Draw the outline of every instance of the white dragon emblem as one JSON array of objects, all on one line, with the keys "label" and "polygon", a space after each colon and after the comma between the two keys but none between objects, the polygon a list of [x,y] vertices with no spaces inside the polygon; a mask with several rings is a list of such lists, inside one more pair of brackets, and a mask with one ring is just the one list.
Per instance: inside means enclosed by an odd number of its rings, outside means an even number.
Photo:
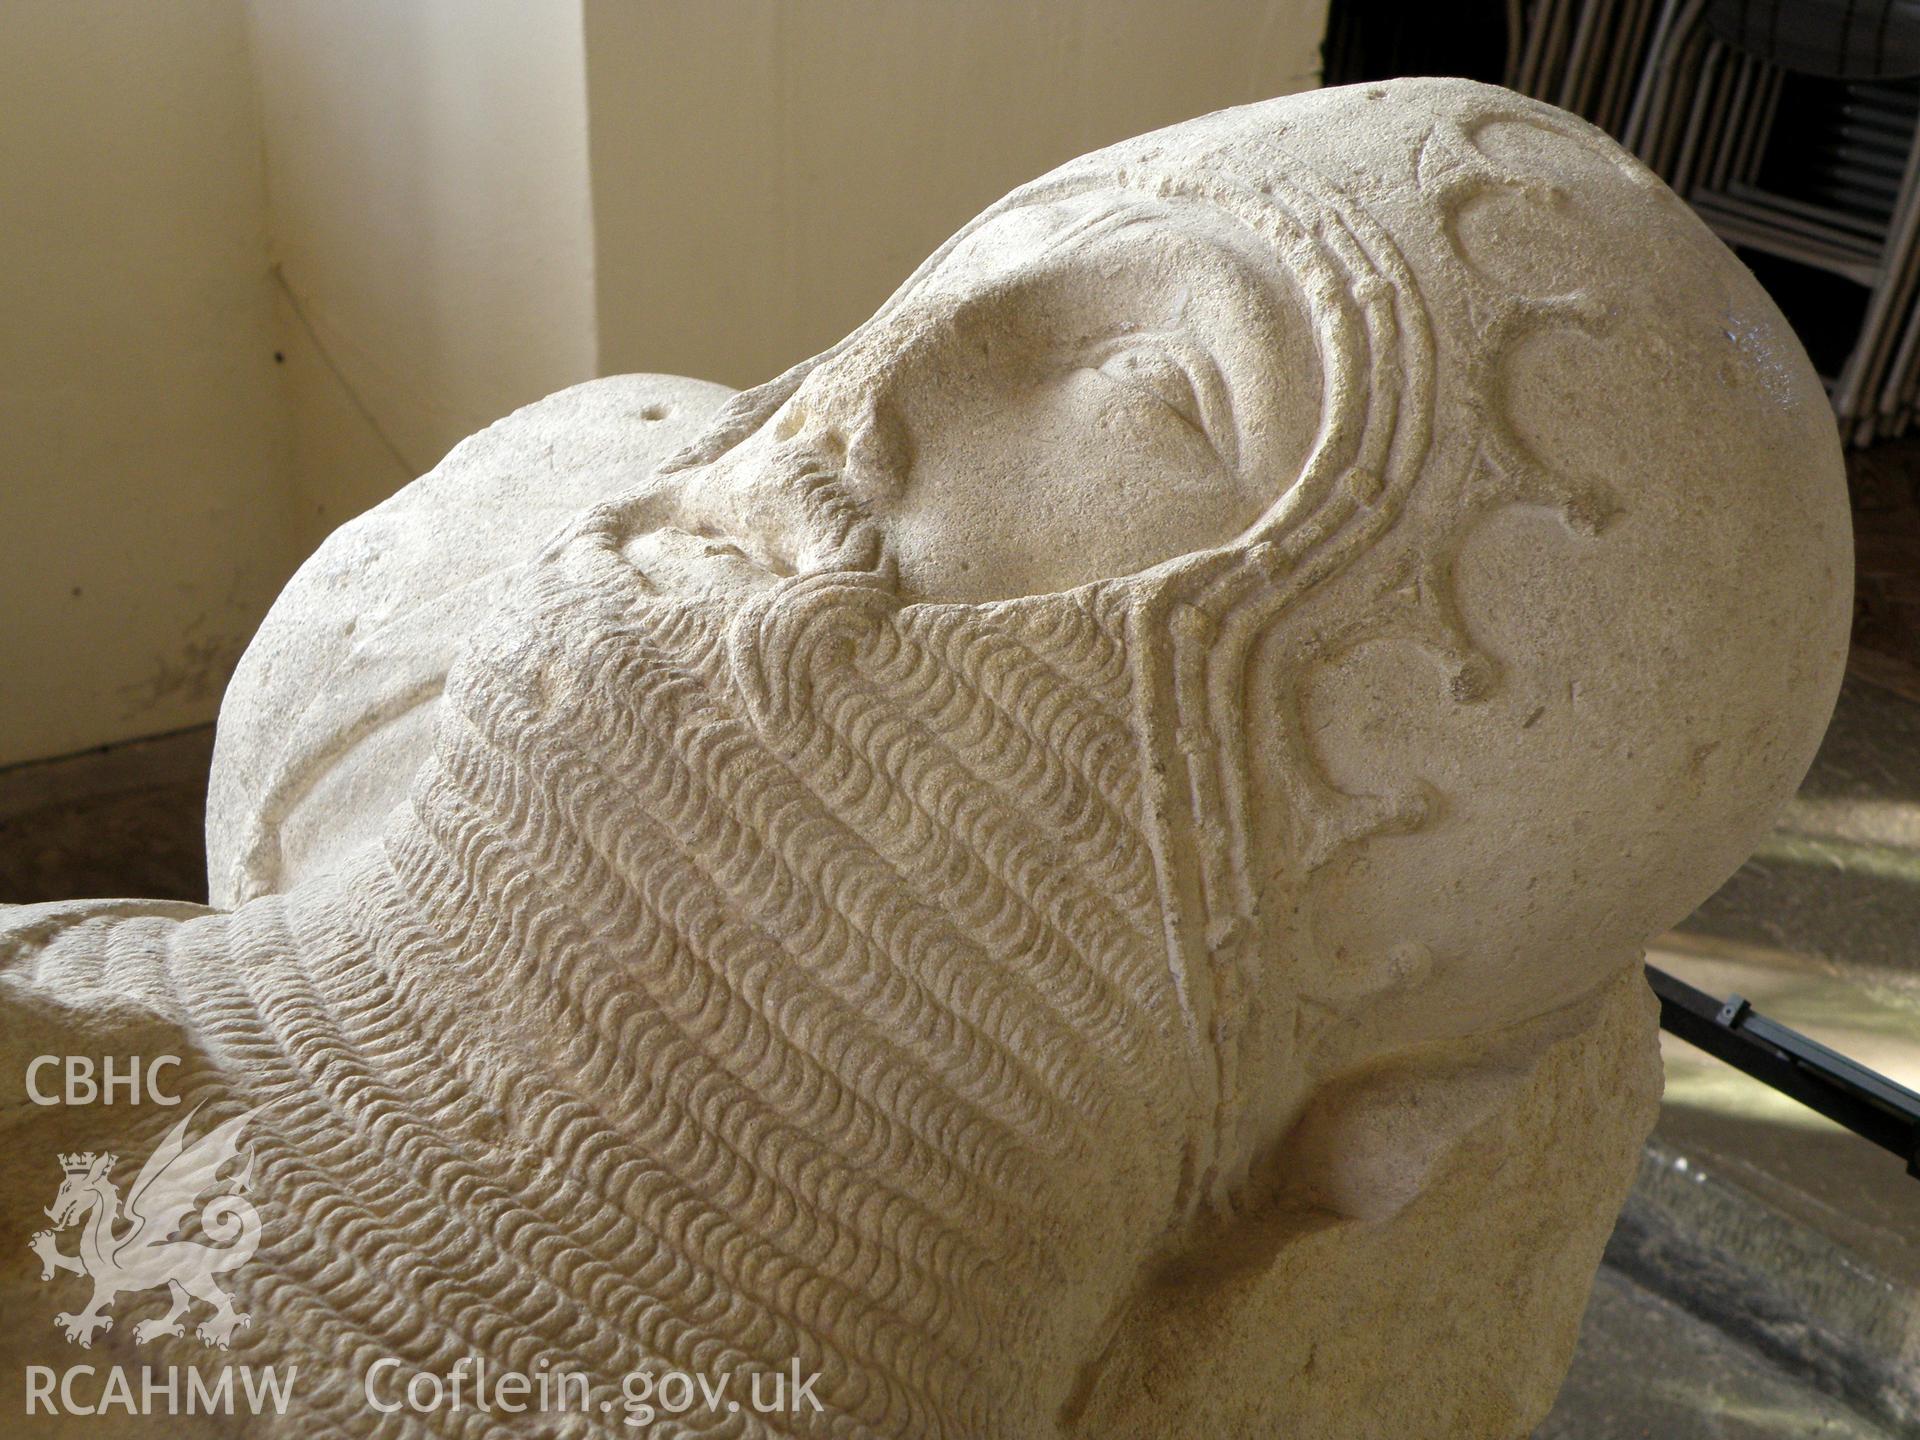
[{"label": "white dragon emblem", "polygon": [[[136,1341],[183,1334],[182,1316],[196,1298],[215,1309],[195,1330],[203,1343],[226,1348],[236,1327],[249,1323],[214,1278],[245,1263],[256,1251],[261,1226],[256,1208],[241,1195],[251,1175],[251,1155],[241,1173],[221,1181],[215,1176],[236,1155],[239,1132],[253,1115],[246,1112],[226,1121],[189,1146],[185,1137],[192,1112],[176,1125],[143,1165],[122,1207],[119,1191],[109,1178],[118,1156],[88,1152],[58,1157],[66,1177],[47,1213],[54,1227],[34,1234],[29,1247],[41,1258],[43,1282],[63,1270],[90,1277],[95,1285],[90,1302],[78,1313],[60,1313],[54,1320],[69,1340],[88,1348],[96,1331],[111,1330],[113,1319],[105,1312],[118,1295],[167,1287],[173,1303],[165,1316],[140,1322],[133,1332]],[[200,1230],[209,1243],[174,1238],[204,1191],[225,1183],[234,1189],[210,1198],[199,1213]],[[57,1249],[56,1232],[84,1221],[75,1255]]]}]

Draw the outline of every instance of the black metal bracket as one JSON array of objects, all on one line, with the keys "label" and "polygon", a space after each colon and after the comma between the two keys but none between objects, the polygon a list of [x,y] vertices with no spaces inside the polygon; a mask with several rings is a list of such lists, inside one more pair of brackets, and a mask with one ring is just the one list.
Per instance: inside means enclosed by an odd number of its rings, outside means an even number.
[{"label": "black metal bracket", "polygon": [[1646,966],[1649,982],[1659,1000],[1661,1027],[1907,1161],[1908,1174],[1920,1179],[1920,1095],[1847,1057],[1758,1013],[1738,994],[1723,1002],[1650,964]]}]

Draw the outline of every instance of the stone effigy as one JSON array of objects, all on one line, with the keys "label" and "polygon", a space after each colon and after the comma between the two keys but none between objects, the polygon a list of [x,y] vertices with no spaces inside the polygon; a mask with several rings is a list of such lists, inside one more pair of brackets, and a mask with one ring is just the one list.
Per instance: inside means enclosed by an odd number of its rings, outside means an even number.
[{"label": "stone effigy", "polygon": [[[741,395],[658,376],[591,382],[509,418],[327,544],[283,595],[226,697],[208,822],[214,909],[124,901],[26,907],[0,921],[9,1166],[0,1214],[10,1372],[76,1361],[296,1367],[288,1435],[619,1434],[870,1436],[1525,1436],[1549,1407],[1661,1085],[1641,947],[1733,871],[1805,770],[1832,706],[1848,634],[1851,547],[1837,441],[1817,377],[1764,292],[1667,189],[1598,131],[1554,109],[1471,82],[1422,80],[1317,92],[1208,116],[1080,158],[991,206],[839,346]],[[13,1079],[38,1055],[180,1055],[177,1108],[36,1107]],[[583,1378],[548,1411],[475,1402],[480,1372]],[[156,1258],[161,1221],[209,1195],[196,1250]],[[673,1372],[733,1386],[714,1403],[632,1381]],[[82,1275],[126,1286],[91,1307]]]}]

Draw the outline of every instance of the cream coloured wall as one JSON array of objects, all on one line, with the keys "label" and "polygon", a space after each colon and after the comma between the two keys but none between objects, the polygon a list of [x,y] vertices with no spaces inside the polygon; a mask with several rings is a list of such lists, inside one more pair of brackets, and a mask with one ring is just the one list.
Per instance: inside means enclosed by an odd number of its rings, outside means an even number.
[{"label": "cream coloured wall", "polygon": [[1013,186],[1093,147],[1214,109],[1315,85],[1327,0],[687,0],[584,0],[602,370],[666,370],[744,387],[828,346],[867,316],[927,253],[974,213]]},{"label": "cream coloured wall", "polygon": [[275,372],[257,118],[241,0],[10,0],[0,7],[0,765],[210,720],[230,666],[293,563],[286,423]]},{"label": "cream coloured wall", "polygon": [[436,463],[454,443],[516,407],[595,374],[595,329],[581,16],[575,0],[250,0],[265,132],[271,236],[294,425],[300,534],[305,547]]},{"label": "cream coloured wall", "polygon": [[829,344],[865,316],[944,236],[1008,187],[1092,146],[1203,111],[1313,84],[1326,0],[220,0],[11,0],[0,8],[0,765],[209,720],[230,666],[284,577],[330,530],[431,467],[452,443],[519,405],[593,374],[645,368],[748,385]]}]

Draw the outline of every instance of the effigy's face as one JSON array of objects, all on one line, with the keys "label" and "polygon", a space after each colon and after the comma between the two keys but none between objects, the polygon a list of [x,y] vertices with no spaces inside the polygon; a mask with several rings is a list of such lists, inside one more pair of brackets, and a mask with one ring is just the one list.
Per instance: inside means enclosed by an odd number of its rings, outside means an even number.
[{"label": "effigy's face", "polygon": [[[1504,100],[1433,112],[1370,90],[1280,101],[1270,112],[1210,116],[1075,162],[985,211],[845,342],[756,393],[625,514],[626,552],[660,591],[841,570],[881,570],[902,602],[1043,602],[1104,578],[1154,612],[1126,660],[1141,676],[1130,724],[1214,749],[1201,764],[1156,754],[1154,775],[1176,775],[1163,812],[1192,818],[1193,837],[1164,842],[1180,866],[1217,834],[1216,882],[1180,884],[1220,907],[1188,933],[1253,934],[1268,952],[1259,977],[1296,973],[1328,1011],[1367,1011],[1396,1035],[1468,1034],[1571,1004],[1737,865],[1810,755],[1843,616],[1844,523],[1816,381],[1752,280],[1611,143]],[[1778,472],[1781,522],[1745,503],[1756,474]],[[1816,664],[1782,663],[1777,636],[1818,634]],[[1670,721],[1659,742],[1631,743],[1656,707]]]},{"label": "effigy's face", "polygon": [[1228,542],[1260,517],[1297,472],[1319,424],[1321,379],[1312,329],[1292,283],[1266,241],[1212,206],[1105,190],[1012,209],[975,228],[898,302],[848,340],[746,442],[680,482],[680,523],[765,548],[753,558],[788,573],[824,558],[809,546],[834,527],[795,517],[792,491],[811,488],[871,522],[908,598],[980,601],[1057,591]]}]

